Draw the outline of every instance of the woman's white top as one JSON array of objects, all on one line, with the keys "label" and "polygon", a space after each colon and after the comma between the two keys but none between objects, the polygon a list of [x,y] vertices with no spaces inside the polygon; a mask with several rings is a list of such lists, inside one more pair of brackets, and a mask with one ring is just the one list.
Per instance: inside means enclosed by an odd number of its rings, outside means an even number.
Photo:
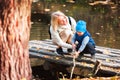
[{"label": "woman's white top", "polygon": [[71,17],[70,16],[71,23],[70,25],[69,20],[67,16],[66,15],[68,23],[69,24],[67,24],[63,26],[59,25],[57,30],[55,32],[53,29],[52,25],[50,26],[50,30],[52,41],[58,45],[59,46],[67,48],[72,48],[72,45],[65,42],[61,39],[59,33],[60,33],[65,30],[67,30],[69,34],[73,35],[74,31],[75,33],[76,21]]}]

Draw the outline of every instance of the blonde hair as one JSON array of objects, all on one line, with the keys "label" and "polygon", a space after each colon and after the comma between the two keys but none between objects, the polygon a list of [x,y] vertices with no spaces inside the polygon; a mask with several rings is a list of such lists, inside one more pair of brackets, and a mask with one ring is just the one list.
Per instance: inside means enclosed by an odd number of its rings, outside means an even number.
[{"label": "blonde hair", "polygon": [[57,12],[53,12],[51,15],[51,24],[53,28],[54,31],[56,31],[58,26],[58,17],[61,16],[65,16],[65,14],[60,11],[55,11]]}]

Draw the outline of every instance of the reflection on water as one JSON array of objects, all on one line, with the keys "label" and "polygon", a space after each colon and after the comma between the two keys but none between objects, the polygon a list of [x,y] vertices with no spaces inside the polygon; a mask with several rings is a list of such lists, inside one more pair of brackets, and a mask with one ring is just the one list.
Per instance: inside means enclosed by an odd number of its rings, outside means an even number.
[{"label": "reflection on water", "polygon": [[48,34],[49,26],[48,25],[43,23],[38,22],[34,22],[36,23],[32,24],[32,26],[30,34],[30,40],[40,40],[49,39],[49,32]]},{"label": "reflection on water", "polygon": [[[68,15],[73,16],[76,20],[77,22],[80,19],[82,19],[86,21],[87,21],[87,28],[88,30],[91,34],[95,40],[96,44],[96,45],[101,46],[109,47],[113,48],[117,48],[120,49],[120,16],[119,12],[120,13],[119,9],[113,10],[108,6],[100,6],[102,5],[96,6],[83,5],[77,4],[56,4],[59,5],[55,8],[53,8],[57,5],[53,3],[49,4],[49,6],[52,5],[51,8],[51,12],[50,12],[47,14],[47,17],[49,13],[50,16],[50,13],[54,11],[59,10],[63,11],[66,15]],[[48,16],[48,20],[45,16],[45,18],[43,17],[39,17],[41,18],[37,20],[40,22],[33,22],[31,30],[31,33],[30,40],[38,40],[49,39],[49,35],[48,31],[49,27],[49,19],[50,19]],[[47,23],[45,22],[46,20],[47,22]],[[37,21],[36,19],[35,21]],[[42,4],[41,5],[42,7]]]}]

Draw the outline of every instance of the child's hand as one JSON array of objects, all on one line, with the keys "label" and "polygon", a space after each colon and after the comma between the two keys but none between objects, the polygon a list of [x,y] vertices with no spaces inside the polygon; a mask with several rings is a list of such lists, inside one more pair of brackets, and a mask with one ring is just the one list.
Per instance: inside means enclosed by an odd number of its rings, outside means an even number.
[{"label": "child's hand", "polygon": [[78,57],[80,52],[76,51],[75,52],[73,55],[76,59]]}]

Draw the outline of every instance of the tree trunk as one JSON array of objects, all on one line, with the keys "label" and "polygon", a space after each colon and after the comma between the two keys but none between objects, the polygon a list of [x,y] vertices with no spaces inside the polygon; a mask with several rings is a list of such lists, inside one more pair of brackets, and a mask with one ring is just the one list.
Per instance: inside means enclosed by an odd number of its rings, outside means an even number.
[{"label": "tree trunk", "polygon": [[30,25],[31,11],[31,6],[32,0],[0,0],[0,80],[30,80],[31,78],[31,69],[29,57],[28,44],[30,33],[31,23]]}]

